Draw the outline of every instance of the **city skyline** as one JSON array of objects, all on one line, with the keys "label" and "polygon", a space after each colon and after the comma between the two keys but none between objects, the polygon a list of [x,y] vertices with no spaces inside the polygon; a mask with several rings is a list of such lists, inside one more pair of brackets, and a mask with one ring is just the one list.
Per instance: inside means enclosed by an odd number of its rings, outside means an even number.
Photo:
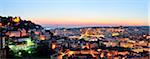
[{"label": "city skyline", "polygon": [[5,16],[19,16],[23,19],[28,20],[30,20],[36,23],[43,25],[68,25],[70,26],[77,25],[81,26],[86,25],[100,25],[104,26],[109,25],[121,25],[126,26],[131,25],[135,26],[142,25],[149,25],[148,22],[148,4],[147,0],[70,0],[72,1],[68,0],[31,0],[33,1],[27,0],[15,0],[11,1],[7,0],[2,0],[0,3],[0,15]]}]

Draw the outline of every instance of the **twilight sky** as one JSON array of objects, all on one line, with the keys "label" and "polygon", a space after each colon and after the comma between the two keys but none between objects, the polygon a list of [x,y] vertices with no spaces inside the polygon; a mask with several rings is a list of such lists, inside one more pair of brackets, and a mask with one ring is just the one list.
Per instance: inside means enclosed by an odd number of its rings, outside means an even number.
[{"label": "twilight sky", "polygon": [[46,25],[85,25],[148,25],[148,0],[0,0],[0,15],[3,16],[19,16],[23,19],[31,20],[32,21],[39,24]]}]

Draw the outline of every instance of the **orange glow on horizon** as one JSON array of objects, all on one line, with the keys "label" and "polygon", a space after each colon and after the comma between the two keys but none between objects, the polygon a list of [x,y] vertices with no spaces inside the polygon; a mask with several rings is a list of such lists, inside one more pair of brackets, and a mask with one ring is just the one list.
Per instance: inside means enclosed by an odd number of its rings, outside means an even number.
[{"label": "orange glow on horizon", "polygon": [[50,20],[45,19],[41,20],[34,20],[32,21],[38,24],[53,25],[115,25],[130,26],[145,26],[149,25],[148,22],[149,21],[144,21],[142,22],[138,19],[136,19],[132,21],[132,19],[130,22],[130,19],[121,19],[123,20],[115,19],[116,20],[109,19],[111,20],[107,19],[76,19],[78,20],[74,19],[71,20],[67,19],[60,19]]}]

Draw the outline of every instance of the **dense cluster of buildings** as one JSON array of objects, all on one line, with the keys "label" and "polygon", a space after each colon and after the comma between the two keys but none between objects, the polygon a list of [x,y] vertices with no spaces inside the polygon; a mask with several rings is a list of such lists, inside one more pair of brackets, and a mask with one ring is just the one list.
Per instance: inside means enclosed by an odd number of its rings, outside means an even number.
[{"label": "dense cluster of buildings", "polygon": [[[88,55],[87,57],[86,54],[90,54],[92,57],[93,58],[97,58],[95,59],[102,58],[109,58],[107,57],[111,56],[110,58],[112,59],[117,58],[115,59],[126,58],[137,58],[147,56],[149,55],[150,50],[149,46],[150,47],[149,39],[150,35],[149,28],[148,26],[127,26],[125,27],[120,26],[116,27],[92,27],[74,28],[68,28],[54,29],[50,30],[55,34],[53,35],[61,35],[63,37],[67,37],[68,39],[68,43],[61,43],[57,45],[68,45],[68,48],[69,50],[74,52],[70,58],[72,58],[76,57],[80,55],[85,55],[85,56],[83,58],[86,56],[88,59]],[[82,51],[86,51],[87,52],[82,52]],[[63,40],[67,41],[66,39]],[[60,49],[59,51],[61,51]]]},{"label": "dense cluster of buildings", "polygon": [[124,26],[110,27],[91,27],[71,28],[64,28],[48,29],[44,28],[41,26],[30,21],[23,20],[19,17],[4,17],[0,16],[0,32],[1,30],[0,37],[0,57],[3,58],[42,58],[61,59],[66,59],[71,58],[76,59],[74,58],[87,59],[100,59],[104,58],[111,59],[118,59],[123,58],[121,59],[132,58],[148,58],[150,54],[149,55],[150,49],[150,42],[149,44],[150,37],[149,26],[130,26],[122,27]]},{"label": "dense cluster of buildings", "polygon": [[[41,31],[41,33],[43,28],[41,26],[30,21],[23,20],[19,17],[4,17],[0,16],[0,32],[1,30],[0,37],[0,49],[1,53],[0,57],[2,58],[6,57],[10,57],[10,58],[14,56],[21,56],[22,53],[18,51],[26,50],[24,51],[31,53],[30,49],[31,51],[34,47],[35,49],[37,45],[33,39],[37,39],[36,38],[32,38],[32,37],[37,35],[34,35],[34,32],[39,31]],[[39,35],[37,38],[41,39]]]}]

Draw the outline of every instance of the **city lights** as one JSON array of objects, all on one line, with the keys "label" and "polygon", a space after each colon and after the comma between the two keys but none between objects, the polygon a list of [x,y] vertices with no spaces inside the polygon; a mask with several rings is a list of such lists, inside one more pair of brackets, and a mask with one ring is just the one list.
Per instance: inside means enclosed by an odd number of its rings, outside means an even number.
[{"label": "city lights", "polygon": [[147,0],[1,0],[0,3],[0,59],[150,59],[150,28],[148,16],[148,10],[147,4],[148,6]]},{"label": "city lights", "polygon": [[20,17],[15,17],[13,20],[13,21],[18,23],[19,21],[20,23]]},{"label": "city lights", "polygon": [[[149,27],[140,26],[134,27],[135,26],[130,27],[126,26],[126,27],[121,26],[115,27],[91,27],[71,28],[61,28],[51,29],[47,30],[43,29],[43,27],[39,25],[35,25],[35,24],[29,21],[24,21],[19,18],[15,18],[17,19],[12,21],[17,23],[11,23],[14,24],[18,24],[18,25],[12,26],[10,26],[11,22],[11,21],[7,23],[10,23],[10,24],[6,24],[4,28],[3,32],[5,36],[2,37],[3,43],[2,48],[5,48],[9,53],[6,54],[11,55],[11,57],[36,57],[41,57],[45,56],[47,58],[57,58],[61,59],[66,58],[77,58],[75,57],[83,58],[82,56],[84,56],[84,58],[114,58],[126,58],[143,57],[147,57],[149,54],[150,50],[149,47],[150,43],[146,41],[149,40],[149,35],[148,31]],[[7,29],[18,29],[16,30],[9,30]],[[29,24],[34,26],[28,26]],[[21,25],[20,28],[19,26],[20,25]],[[18,27],[16,27],[14,26],[18,26]],[[138,29],[138,33],[137,31]]]}]

